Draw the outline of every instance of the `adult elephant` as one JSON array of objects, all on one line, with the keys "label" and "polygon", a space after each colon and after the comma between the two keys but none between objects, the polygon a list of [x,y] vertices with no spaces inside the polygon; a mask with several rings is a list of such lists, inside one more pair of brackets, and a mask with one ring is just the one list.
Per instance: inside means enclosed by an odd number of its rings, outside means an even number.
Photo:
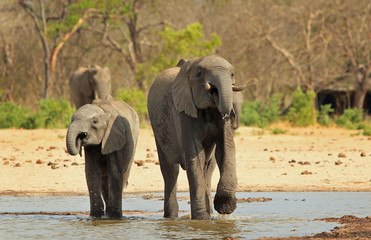
[{"label": "adult elephant", "polygon": [[235,192],[237,184],[236,172],[235,149],[232,129],[228,119],[233,110],[233,91],[239,91],[244,88],[234,86],[235,81],[233,66],[221,57],[213,55],[185,60],[181,60],[176,67],[168,69],[158,76],[149,90],[148,99],[148,111],[155,138],[161,169],[165,185],[164,218],[174,218],[178,216],[178,205],[176,197],[176,184],[179,171],[179,165],[186,170],[189,185],[191,202],[191,219],[209,219],[212,212],[211,193],[211,176],[217,162],[220,172],[220,177],[214,201],[214,207],[220,214],[230,214],[235,210],[236,206]]},{"label": "adult elephant", "polygon": [[127,184],[131,166],[133,161],[139,130],[139,122],[137,114],[130,106],[123,102],[114,100],[109,95],[105,100],[101,99],[94,100],[92,104],[87,104],[78,109],[72,117],[72,120],[67,132],[66,143],[68,152],[72,155],[81,154],[82,146],[84,146],[85,158],[85,171],[90,200],[90,215],[93,217],[102,217],[104,214],[104,200],[106,208],[106,216],[113,218],[122,218],[122,195],[123,189]]},{"label": "adult elephant", "polygon": [[112,94],[111,91],[111,75],[110,70],[106,67],[102,68],[96,65],[87,66],[78,68],[73,74],[70,78],[69,83],[71,100],[77,109],[86,104],[90,104],[94,99],[98,98],[103,99]]},{"label": "adult elephant", "polygon": [[235,115],[233,116],[231,116],[231,121],[232,127],[234,130],[238,129],[238,128],[240,124],[240,118],[242,111],[243,98],[243,94],[240,92],[234,92],[233,95],[233,108],[235,112]]}]

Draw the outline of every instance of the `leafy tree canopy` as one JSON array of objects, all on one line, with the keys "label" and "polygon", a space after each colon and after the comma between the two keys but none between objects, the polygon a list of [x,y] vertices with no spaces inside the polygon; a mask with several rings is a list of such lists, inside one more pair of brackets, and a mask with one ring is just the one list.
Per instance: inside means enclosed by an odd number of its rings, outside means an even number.
[{"label": "leafy tree canopy", "polygon": [[[203,33],[203,25],[198,22],[189,25],[184,29],[176,31],[171,27],[166,27],[164,31],[160,32],[160,36],[163,41],[162,45],[162,49],[158,56],[153,61],[138,65],[137,73],[138,71],[137,78],[143,77],[147,78],[148,82],[152,81],[154,77],[167,68],[176,65],[180,58],[185,58],[187,59],[199,56],[209,55],[215,52],[216,47],[223,45],[221,39],[216,33],[211,34],[209,41]],[[145,72],[145,69],[149,69],[149,72]]]}]

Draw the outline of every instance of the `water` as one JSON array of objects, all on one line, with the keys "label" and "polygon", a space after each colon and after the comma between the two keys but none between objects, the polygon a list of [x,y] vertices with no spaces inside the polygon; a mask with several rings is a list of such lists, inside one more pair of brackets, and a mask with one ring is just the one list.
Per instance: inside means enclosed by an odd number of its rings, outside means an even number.
[{"label": "water", "polygon": [[[179,208],[183,211],[178,220],[168,220],[162,218],[163,201],[157,198],[147,200],[143,199],[143,194],[125,195],[123,199],[123,210],[132,210],[149,211],[148,213],[127,215],[121,220],[113,220],[107,219],[95,220],[86,215],[27,215],[5,214],[0,215],[0,239],[136,239],[213,239],[234,238],[251,239],[265,237],[303,236],[324,231],[328,231],[338,225],[337,223],[328,223],[320,221],[311,221],[318,218],[333,217],[340,217],[344,215],[352,215],[363,217],[371,215],[371,193],[363,192],[281,192],[265,193],[237,193],[237,198],[258,197],[272,198],[272,201],[266,202],[239,203],[235,213],[226,216],[214,214],[211,221],[201,221],[189,220],[190,205],[187,200],[179,201]],[[89,200],[87,196],[61,197],[46,196],[34,197],[24,197],[0,196],[0,212],[9,212],[13,213],[26,212],[60,212],[89,211]],[[179,196],[187,196],[187,193],[180,193]],[[163,194],[153,194],[159,196]]]}]

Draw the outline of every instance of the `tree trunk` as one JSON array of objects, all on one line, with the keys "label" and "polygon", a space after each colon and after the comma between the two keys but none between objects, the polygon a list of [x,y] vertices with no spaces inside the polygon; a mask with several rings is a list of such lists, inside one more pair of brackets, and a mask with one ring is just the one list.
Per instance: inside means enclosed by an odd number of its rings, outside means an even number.
[{"label": "tree trunk", "polygon": [[360,67],[356,73],[357,87],[355,91],[353,106],[359,109],[362,109],[364,105],[365,96],[366,96],[368,90],[370,89],[371,85],[371,79],[369,76],[371,71],[371,67],[370,69],[365,69],[365,67]]}]

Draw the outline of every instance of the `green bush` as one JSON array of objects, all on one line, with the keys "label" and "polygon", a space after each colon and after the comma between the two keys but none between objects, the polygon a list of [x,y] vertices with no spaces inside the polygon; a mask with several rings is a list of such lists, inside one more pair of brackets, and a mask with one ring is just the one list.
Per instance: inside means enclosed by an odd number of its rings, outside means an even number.
[{"label": "green bush", "polygon": [[280,111],[280,105],[282,98],[281,94],[277,94],[272,97],[268,106],[268,108],[263,101],[256,101],[250,102],[246,101],[243,103],[241,116],[240,117],[240,121],[242,125],[251,126],[257,126],[261,128],[265,127],[269,124],[273,123],[279,119]]},{"label": "green bush", "polygon": [[339,126],[344,127],[348,129],[355,129],[357,128],[357,124],[361,122],[362,121],[364,117],[364,113],[362,109],[354,108],[348,108],[350,109],[345,109],[344,113],[337,119],[336,120],[336,124]]},{"label": "green bush", "polygon": [[300,88],[299,88],[294,92],[293,97],[293,103],[289,110],[288,114],[286,116],[287,119],[292,125],[297,126],[305,126],[312,125],[316,123],[316,111],[314,105],[314,100],[316,96],[314,92],[315,91],[309,91],[305,93],[304,94]]},{"label": "green bush", "polygon": [[43,99],[37,102],[38,110],[37,112],[28,116],[22,127],[27,129],[42,128],[50,128],[54,129],[59,128],[66,128],[70,125],[71,117],[75,111],[75,108],[71,107],[69,101],[59,98],[61,99]]},{"label": "green bush", "polygon": [[12,102],[0,102],[0,128],[13,128],[11,127],[20,128],[30,129],[41,128],[65,128],[69,126],[72,114],[75,112],[75,109],[70,107],[70,102],[62,99],[44,99],[37,102],[38,109],[36,112],[32,113],[29,108],[24,107],[16,104]]},{"label": "green bush", "polygon": [[330,113],[334,112],[334,110],[335,109],[331,108],[331,104],[325,104],[327,105],[322,105],[320,109],[320,113],[319,113],[317,122],[321,125],[325,126],[329,126],[333,124],[333,120],[331,118]]},{"label": "green bush", "polygon": [[134,89],[134,88],[130,89],[126,89],[125,88],[118,90],[116,93],[116,99],[119,100],[123,101],[130,105],[137,113],[141,122],[147,119],[148,119],[147,102],[147,98],[142,91]]},{"label": "green bush", "polygon": [[363,135],[366,136],[371,136],[371,124],[369,123],[361,123],[358,125],[358,129],[362,129],[363,131]]},{"label": "green bush", "polygon": [[30,110],[27,108],[16,104],[12,102],[0,102],[0,128],[13,128],[11,127],[20,128],[24,124],[25,120],[30,113]]},{"label": "green bush", "polygon": [[271,133],[276,135],[280,134],[284,134],[288,131],[280,128],[275,128],[271,130]]}]

